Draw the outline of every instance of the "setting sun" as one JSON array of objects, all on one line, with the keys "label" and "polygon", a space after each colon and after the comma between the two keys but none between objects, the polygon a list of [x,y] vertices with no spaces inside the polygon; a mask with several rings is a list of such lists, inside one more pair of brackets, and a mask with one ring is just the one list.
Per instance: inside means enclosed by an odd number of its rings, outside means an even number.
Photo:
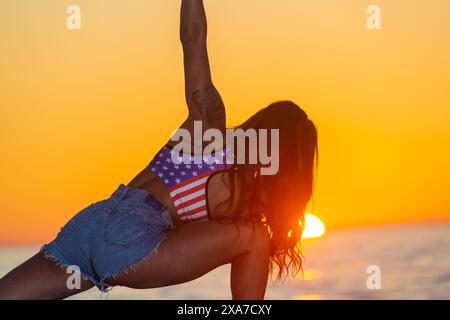
[{"label": "setting sun", "polygon": [[311,214],[307,214],[305,218],[305,224],[306,224],[302,237],[302,239],[310,238],[314,238],[321,237],[325,232],[325,226],[323,222],[317,217]]}]

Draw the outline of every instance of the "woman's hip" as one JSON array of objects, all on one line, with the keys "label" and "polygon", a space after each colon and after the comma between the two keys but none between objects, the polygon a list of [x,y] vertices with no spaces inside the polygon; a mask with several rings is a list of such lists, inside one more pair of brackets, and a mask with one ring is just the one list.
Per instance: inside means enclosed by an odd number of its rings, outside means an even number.
[{"label": "woman's hip", "polygon": [[61,230],[54,241],[44,246],[43,250],[47,256],[62,266],[78,266],[85,278],[93,282],[103,291],[107,287],[101,282],[107,278],[115,276],[133,266],[151,253],[166,236],[164,231],[173,227],[169,210],[160,203],[145,190],[134,189],[121,185],[108,199],[93,204],[82,210],[69,221]]}]

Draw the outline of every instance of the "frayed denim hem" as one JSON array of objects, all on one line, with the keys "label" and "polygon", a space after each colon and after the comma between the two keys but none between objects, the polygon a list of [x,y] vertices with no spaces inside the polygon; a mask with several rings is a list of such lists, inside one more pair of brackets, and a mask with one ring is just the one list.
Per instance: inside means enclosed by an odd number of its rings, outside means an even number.
[{"label": "frayed denim hem", "polygon": [[[54,253],[50,253],[47,249],[48,245],[43,245],[39,251],[43,253],[45,258],[50,261],[56,263],[56,265],[64,269],[66,269],[69,267],[75,265],[70,263],[69,263],[67,259],[60,253],[59,256],[55,255]],[[85,273],[80,270],[81,277],[85,280],[90,282],[97,287],[100,291],[105,293],[109,291],[110,289],[109,287],[105,288],[105,287],[91,276]]]},{"label": "frayed denim hem", "polygon": [[105,292],[112,290],[113,286],[110,285],[104,282],[108,279],[116,279],[121,276],[130,272],[135,272],[139,271],[140,265],[141,264],[147,261],[157,254],[158,252],[159,246],[168,238],[165,236],[161,238],[153,249],[143,257],[141,257],[132,263],[125,267],[121,271],[114,273],[109,273],[102,278],[99,283],[100,285],[104,287],[108,287],[108,288]]},{"label": "frayed denim hem", "polygon": [[[109,284],[105,282],[109,279],[116,279],[121,276],[130,272],[130,271],[135,272],[139,271],[140,264],[150,259],[158,253],[159,246],[166,240],[167,240],[167,236],[163,235],[154,248],[148,253],[143,257],[141,257],[122,269],[121,271],[117,272],[106,273],[100,280],[95,279],[94,277],[87,274],[80,270],[81,277],[85,280],[90,282],[94,285],[103,293],[107,293],[111,291],[114,286]],[[46,243],[40,250],[44,255],[47,260],[54,262],[61,268],[67,268],[74,265],[68,261],[62,253],[56,248],[52,247],[55,250],[48,250],[48,246]],[[51,251],[57,251],[55,252],[49,252]]]}]

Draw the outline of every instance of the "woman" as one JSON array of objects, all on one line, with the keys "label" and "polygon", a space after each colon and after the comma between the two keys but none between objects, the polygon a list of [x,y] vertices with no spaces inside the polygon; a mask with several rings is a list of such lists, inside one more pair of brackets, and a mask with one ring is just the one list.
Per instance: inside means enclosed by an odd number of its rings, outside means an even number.
[{"label": "woman", "polygon": [[[197,169],[187,165],[177,165],[171,162],[170,155],[175,142],[168,142],[143,171],[126,186],[122,184],[110,198],[91,205],[80,212],[62,228],[55,240],[43,247],[41,251],[0,280],[0,299],[62,299],[96,286],[104,292],[115,285],[143,289],[174,285],[193,280],[224,264],[231,263],[231,290],[233,299],[264,299],[269,271],[277,272],[280,277],[291,271],[296,274],[302,267],[299,247],[304,211],[312,195],[315,163],[317,159],[317,133],[313,124],[302,110],[292,102],[277,102],[260,111],[238,128],[245,129],[280,129],[279,156],[279,170],[276,175],[266,176],[259,174],[260,164],[200,164]],[[221,97],[212,83],[206,45],[206,18],[202,0],[183,0],[181,10],[181,38],[184,54],[186,99],[190,114],[181,127],[193,133],[194,121],[202,121],[204,127],[225,131],[225,109]],[[69,266],[76,266],[82,274],[81,284],[76,290],[67,285]]]}]

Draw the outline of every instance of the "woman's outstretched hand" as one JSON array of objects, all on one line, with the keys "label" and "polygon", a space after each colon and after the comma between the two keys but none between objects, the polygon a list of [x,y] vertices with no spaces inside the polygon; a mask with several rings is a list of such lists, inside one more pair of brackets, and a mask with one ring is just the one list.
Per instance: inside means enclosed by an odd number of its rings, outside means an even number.
[{"label": "woman's outstretched hand", "polygon": [[202,0],[182,0],[181,11],[180,37],[183,44],[193,41],[206,41],[206,35],[207,27],[206,16]]}]

